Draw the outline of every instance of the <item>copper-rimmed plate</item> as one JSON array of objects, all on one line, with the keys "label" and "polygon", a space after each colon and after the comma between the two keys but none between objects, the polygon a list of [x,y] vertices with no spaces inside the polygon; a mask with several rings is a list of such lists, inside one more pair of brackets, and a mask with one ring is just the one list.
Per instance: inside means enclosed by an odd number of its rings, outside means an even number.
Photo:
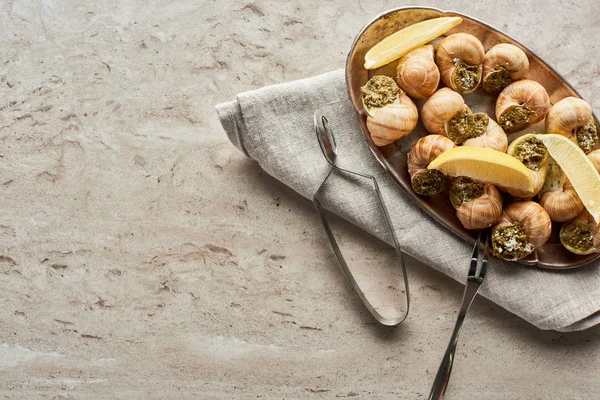
[{"label": "copper-rimmed plate", "polygon": [[[366,127],[366,113],[363,108],[360,88],[374,75],[382,74],[394,76],[397,61],[375,70],[365,70],[364,65],[364,57],[367,51],[382,39],[407,26],[427,19],[451,16],[460,16],[464,22],[447,33],[467,32],[479,38],[487,50],[499,43],[510,43],[518,46],[528,55],[530,68],[526,78],[536,80],[545,87],[553,104],[568,96],[581,97],[558,73],[523,45],[494,28],[475,19],[459,13],[442,11],[437,9],[408,7],[396,9],[383,13],[365,26],[357,36],[349,53],[346,64],[346,80],[348,93],[361,123],[362,130],[368,141],[372,152],[383,167],[418,205],[433,218],[453,233],[474,244],[476,233],[463,228],[448,200],[439,195],[428,198],[417,195],[413,192],[407,168],[407,154],[414,142],[428,133],[420,122],[412,134],[385,147],[376,147],[371,140]],[[562,246],[558,238],[559,224],[554,224],[549,242],[518,263],[553,269],[566,269],[579,267],[599,258],[599,254],[580,256],[571,253]],[[486,112],[494,118],[496,97],[477,91],[464,97],[466,102],[474,112]],[[543,132],[543,122],[529,128],[521,133]],[[419,111],[424,101],[416,101]],[[517,135],[509,135],[509,141],[514,139]],[[595,116],[596,126],[600,126]]]}]

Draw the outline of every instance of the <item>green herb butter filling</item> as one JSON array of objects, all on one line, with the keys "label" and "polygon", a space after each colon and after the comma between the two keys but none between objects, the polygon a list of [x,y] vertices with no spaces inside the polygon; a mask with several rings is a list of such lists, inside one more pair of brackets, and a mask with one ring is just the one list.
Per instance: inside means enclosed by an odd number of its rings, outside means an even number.
[{"label": "green herb butter filling", "polygon": [[414,175],[411,182],[413,190],[420,195],[427,196],[431,196],[440,193],[444,189],[446,178],[444,174],[437,170],[424,170]]},{"label": "green herb butter filling", "polygon": [[529,124],[530,118],[533,113],[531,109],[526,103],[522,105],[509,107],[499,118],[499,123],[504,130],[508,133],[512,133],[517,132],[526,128]]},{"label": "green herb butter filling", "polygon": [[596,126],[593,119],[590,123],[584,126],[577,129],[576,134],[576,139],[579,146],[586,154],[592,151],[595,146],[599,140]]},{"label": "green herb butter filling", "polygon": [[498,94],[505,88],[513,82],[510,76],[511,71],[506,68],[502,66],[495,66],[495,70],[486,77],[482,82],[483,88],[487,93],[494,94]]},{"label": "green herb butter filling", "polygon": [[461,144],[468,139],[480,136],[486,132],[489,122],[489,117],[484,113],[472,114],[468,108],[460,111],[453,117],[449,120],[446,126],[446,135],[459,146]]},{"label": "green herb butter filling", "polygon": [[394,79],[383,75],[378,75],[371,78],[361,89],[364,104],[368,107],[382,107],[393,102],[397,99],[400,89]]},{"label": "green herb butter filling", "polygon": [[500,258],[507,260],[517,260],[522,258],[531,253],[534,249],[532,244],[528,241],[523,228],[521,224],[514,224],[497,228],[492,235],[492,247],[494,254]]},{"label": "green herb butter filling", "polygon": [[472,130],[469,138],[475,138],[480,136],[486,133],[489,122],[489,116],[485,113],[477,113],[472,115]]},{"label": "green herb butter filling", "polygon": [[470,65],[462,61],[458,61],[452,74],[451,81],[454,89],[460,93],[467,93],[472,91],[479,85],[481,77],[481,66],[477,65]]},{"label": "green herb butter filling", "polygon": [[548,156],[548,150],[542,141],[532,136],[527,137],[527,138],[520,140],[513,150],[512,155],[524,164],[529,170],[538,171],[543,166]]},{"label": "green herb butter filling", "polygon": [[452,181],[450,192],[450,200],[454,208],[458,209],[463,204],[480,197],[484,194],[485,184],[466,177],[458,177]]},{"label": "green herb butter filling", "polygon": [[592,230],[588,224],[584,224],[574,221],[564,225],[560,232],[560,240],[565,246],[570,247],[583,252],[589,251],[593,245]]},{"label": "green herb butter filling", "polygon": [[465,110],[459,111],[456,115],[449,120],[446,129],[448,138],[457,144],[461,144],[470,137],[470,129],[471,131],[470,120],[471,112],[467,109]]}]

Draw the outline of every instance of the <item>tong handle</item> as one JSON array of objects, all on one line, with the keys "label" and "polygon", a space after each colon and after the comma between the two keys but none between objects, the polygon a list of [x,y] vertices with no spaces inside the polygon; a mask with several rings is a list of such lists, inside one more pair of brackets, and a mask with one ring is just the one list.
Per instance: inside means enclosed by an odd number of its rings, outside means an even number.
[{"label": "tong handle", "polygon": [[[407,317],[410,305],[410,299],[408,279],[403,257],[387,208],[376,180],[373,176],[367,175],[341,168],[336,165],[337,147],[333,133],[329,128],[327,119],[319,109],[314,114],[314,125],[319,144],[325,158],[330,166],[329,172],[312,198],[328,239],[344,274],[364,305],[378,322],[387,326],[395,326],[401,323]],[[334,172],[353,175],[370,181],[375,190],[380,207],[393,240],[397,259],[403,275],[405,291],[406,307],[402,313],[393,317],[385,317],[373,306],[356,280],[343,255],[329,223],[324,208],[319,199],[320,194],[329,178]]]},{"label": "tong handle", "polygon": [[383,316],[365,295],[359,284],[356,280],[343,255],[326,216],[325,211],[316,195],[313,200],[327,237],[344,275],[364,305],[375,319],[381,324],[387,326],[395,326],[401,323],[407,317],[409,306],[409,298],[408,283],[402,253],[397,248],[397,254],[403,273],[405,288],[406,304],[406,308],[404,312],[398,316],[393,318]]}]

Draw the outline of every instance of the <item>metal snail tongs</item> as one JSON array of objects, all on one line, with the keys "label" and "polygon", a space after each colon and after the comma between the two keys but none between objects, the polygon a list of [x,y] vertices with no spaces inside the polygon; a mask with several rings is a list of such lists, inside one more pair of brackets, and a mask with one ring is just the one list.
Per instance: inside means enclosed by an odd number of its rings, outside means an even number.
[{"label": "metal snail tongs", "polygon": [[[396,326],[406,319],[409,311],[409,304],[410,300],[408,279],[402,253],[386,206],[376,180],[373,176],[367,175],[341,168],[336,165],[337,153],[336,142],[332,132],[329,128],[328,121],[321,111],[317,110],[314,116],[314,121],[317,138],[324,156],[331,168],[319,188],[313,196],[313,201],[327,236],[341,268],[345,276],[364,305],[380,324],[388,326]],[[323,193],[326,182],[334,173],[345,174],[368,181],[372,185],[387,225],[393,239],[397,261],[403,275],[404,295],[400,298],[405,298],[406,304],[395,316],[384,316],[370,300],[350,269],[342,253],[339,245],[335,237],[320,198]]]}]

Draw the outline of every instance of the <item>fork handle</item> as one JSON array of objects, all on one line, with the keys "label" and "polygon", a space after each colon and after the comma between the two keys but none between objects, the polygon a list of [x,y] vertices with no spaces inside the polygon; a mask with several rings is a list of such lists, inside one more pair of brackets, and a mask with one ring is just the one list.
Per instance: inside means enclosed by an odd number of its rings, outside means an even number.
[{"label": "fork handle", "polygon": [[429,400],[439,400],[443,399],[450,378],[460,331],[467,312],[475,297],[479,289],[480,283],[470,279],[466,284],[456,323],[448,346],[438,370],[429,396]]}]

